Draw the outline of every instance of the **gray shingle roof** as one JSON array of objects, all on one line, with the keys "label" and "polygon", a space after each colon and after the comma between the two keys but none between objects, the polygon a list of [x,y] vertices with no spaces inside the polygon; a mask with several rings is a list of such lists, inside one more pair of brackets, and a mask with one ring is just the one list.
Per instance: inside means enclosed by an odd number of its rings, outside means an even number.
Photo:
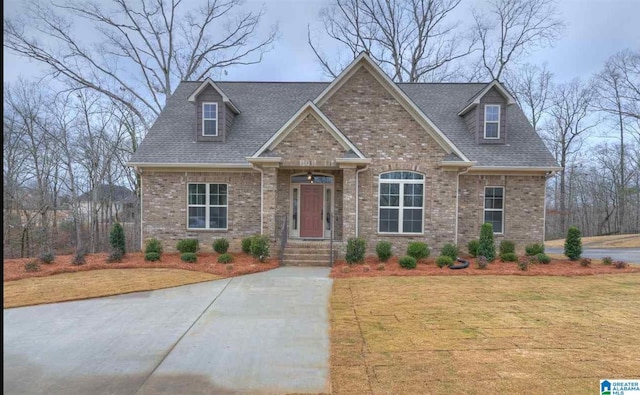
[{"label": "gray shingle roof", "polygon": [[[195,111],[193,103],[186,100],[202,82],[186,81],[181,83],[131,159],[130,163],[181,164],[221,163],[238,164],[246,163],[245,158],[254,154],[302,105],[318,96],[329,83],[307,82],[215,82],[242,112],[236,116],[225,143],[195,142]],[[555,161],[529,123],[522,111],[515,106],[511,106],[507,114],[508,145],[477,145],[473,135],[467,131],[463,118],[457,115],[460,109],[487,84],[402,84],[397,84],[414,102],[470,160],[476,161],[478,166],[556,166]]]}]

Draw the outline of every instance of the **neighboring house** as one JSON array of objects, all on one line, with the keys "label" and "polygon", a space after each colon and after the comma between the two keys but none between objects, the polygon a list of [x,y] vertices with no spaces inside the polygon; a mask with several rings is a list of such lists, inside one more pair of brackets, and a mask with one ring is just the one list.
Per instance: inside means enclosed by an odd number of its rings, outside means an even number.
[{"label": "neighboring house", "polygon": [[261,233],[276,242],[286,227],[288,239],[327,239],[333,234],[343,252],[346,239],[358,236],[367,240],[369,253],[373,253],[376,241],[389,240],[401,254],[409,241],[425,241],[436,249],[449,242],[461,245],[478,236],[481,223],[493,223],[496,240],[509,239],[519,244],[544,241],[545,179],[559,167],[510,94],[497,80],[490,83],[395,83],[363,53],[331,83],[185,81],[180,84],[130,162],[142,176],[142,241],[155,236],[171,250],[179,238],[196,237],[210,250],[213,238],[225,237],[237,243],[241,237]]},{"label": "neighboring house", "polygon": [[[137,198],[133,191],[125,187],[117,185],[102,184],[95,188],[95,196],[97,219],[100,223],[110,223],[116,219],[121,222],[133,222],[135,216],[136,202]],[[80,214],[85,217],[90,218],[94,199],[92,190],[83,194],[79,198],[79,204]]]}]

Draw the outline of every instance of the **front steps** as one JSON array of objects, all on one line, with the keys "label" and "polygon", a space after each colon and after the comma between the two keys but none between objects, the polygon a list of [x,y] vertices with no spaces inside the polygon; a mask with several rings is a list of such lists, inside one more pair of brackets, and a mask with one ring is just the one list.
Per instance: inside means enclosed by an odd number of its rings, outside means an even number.
[{"label": "front steps", "polygon": [[330,242],[322,240],[315,241],[295,240],[289,240],[285,247],[284,254],[283,265],[288,266],[319,266],[330,267]]}]

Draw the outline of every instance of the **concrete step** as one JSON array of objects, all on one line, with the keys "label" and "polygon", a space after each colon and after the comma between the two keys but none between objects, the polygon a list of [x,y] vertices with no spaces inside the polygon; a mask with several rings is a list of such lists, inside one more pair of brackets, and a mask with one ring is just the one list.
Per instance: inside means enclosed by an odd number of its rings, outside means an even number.
[{"label": "concrete step", "polygon": [[322,261],[312,260],[305,261],[297,260],[292,260],[290,261],[285,259],[283,263],[284,266],[310,266],[329,267],[329,260],[320,260]]}]

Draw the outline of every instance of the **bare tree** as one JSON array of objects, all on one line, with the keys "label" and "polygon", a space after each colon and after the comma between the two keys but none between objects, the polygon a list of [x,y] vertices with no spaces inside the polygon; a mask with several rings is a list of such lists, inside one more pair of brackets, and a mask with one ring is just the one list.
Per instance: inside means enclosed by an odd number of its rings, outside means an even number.
[{"label": "bare tree", "polygon": [[550,95],[553,88],[552,74],[547,68],[546,62],[541,67],[530,64],[525,64],[514,72],[508,72],[506,82],[512,93],[523,110],[529,119],[535,131],[539,132],[540,121],[550,106]]},{"label": "bare tree", "polygon": [[[209,74],[222,71],[231,66],[258,63],[276,38],[276,28],[272,28],[263,38],[258,38],[258,30],[263,12],[243,12],[239,10],[241,0],[210,0],[195,10],[185,10],[183,0],[112,0],[108,2],[93,0],[83,2],[69,1],[62,3],[30,3],[22,17],[4,21],[4,46],[18,54],[44,64],[54,77],[64,76],[77,86],[92,89],[125,106],[145,123],[157,116],[179,80],[200,79]],[[72,27],[78,24],[90,24],[100,36],[94,45],[81,38],[87,34]],[[69,14],[73,19],[63,17]]]},{"label": "bare tree", "polygon": [[555,0],[490,0],[488,11],[482,12],[476,9],[473,13],[475,23],[473,29],[475,38],[480,44],[480,57],[476,77],[488,77],[499,80],[508,68],[512,64],[535,48],[553,43],[564,29],[564,24],[557,16],[557,12]]},{"label": "bare tree", "polygon": [[441,81],[450,78],[455,71],[451,71],[449,67],[455,61],[468,55],[472,45],[457,32],[460,23],[450,22],[451,14],[460,4],[461,0],[336,0],[333,4],[321,11],[321,18],[326,34],[348,52],[347,62],[336,61],[322,52],[313,41],[309,30],[308,41],[325,73],[332,77],[336,77],[346,65],[363,51],[367,53],[398,82]]}]

